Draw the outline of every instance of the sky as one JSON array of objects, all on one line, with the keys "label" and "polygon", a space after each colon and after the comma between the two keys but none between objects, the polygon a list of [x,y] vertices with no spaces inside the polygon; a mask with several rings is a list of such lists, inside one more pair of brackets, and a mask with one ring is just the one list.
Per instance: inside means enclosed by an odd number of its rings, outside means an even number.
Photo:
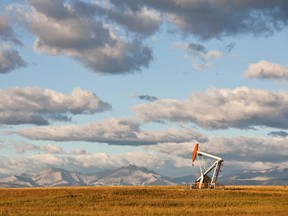
[{"label": "sky", "polygon": [[224,158],[223,176],[246,172],[264,173],[270,171],[287,172],[288,162],[288,93],[287,89],[288,73],[288,2],[284,0],[265,0],[259,1],[237,0],[54,0],[37,1],[2,0],[0,6],[0,176],[40,171],[47,168],[56,167],[87,173],[116,168],[130,164],[147,167],[163,175],[176,177],[194,174],[199,170],[191,166],[191,154],[197,142],[201,150]]}]

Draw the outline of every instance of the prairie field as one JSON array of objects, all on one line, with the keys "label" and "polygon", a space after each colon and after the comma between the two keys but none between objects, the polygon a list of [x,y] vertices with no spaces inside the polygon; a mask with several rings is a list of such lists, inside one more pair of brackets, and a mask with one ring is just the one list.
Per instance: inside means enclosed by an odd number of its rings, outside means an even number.
[{"label": "prairie field", "polygon": [[215,215],[219,216],[224,215],[270,215],[284,216],[288,214],[288,186],[227,186],[224,188],[213,190],[205,190],[189,189],[185,186],[152,186],[146,187],[142,186],[136,187],[129,186],[125,187],[121,186],[115,186],[113,187],[70,187],[48,188],[0,189],[0,215],[86,215],[111,215],[115,216],[120,215],[201,215]]}]

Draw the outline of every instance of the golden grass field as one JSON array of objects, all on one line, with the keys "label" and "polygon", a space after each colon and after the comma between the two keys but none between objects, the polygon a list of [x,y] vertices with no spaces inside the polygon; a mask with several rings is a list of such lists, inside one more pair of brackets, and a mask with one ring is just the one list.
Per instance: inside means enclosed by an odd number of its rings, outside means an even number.
[{"label": "golden grass field", "polygon": [[189,190],[184,186],[174,186],[126,187],[116,187],[73,187],[51,188],[4,189],[0,189],[0,215],[99,215],[103,216],[108,215],[118,216],[119,215],[177,215],[181,216],[190,215],[214,215],[218,216],[225,215],[255,215],[259,216],[266,215],[272,216],[273,215],[281,216],[288,215],[288,186],[231,186],[215,190],[199,190],[195,189]]}]

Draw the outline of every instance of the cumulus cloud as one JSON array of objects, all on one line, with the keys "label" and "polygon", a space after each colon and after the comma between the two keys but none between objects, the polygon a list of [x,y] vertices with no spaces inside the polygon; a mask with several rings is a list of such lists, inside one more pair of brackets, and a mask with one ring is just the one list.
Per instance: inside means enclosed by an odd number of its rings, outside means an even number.
[{"label": "cumulus cloud", "polygon": [[133,164],[150,168],[158,172],[163,175],[179,175],[179,171],[185,174],[191,172],[191,165],[190,160],[174,156],[145,152],[135,152],[131,153],[109,155],[105,153],[86,154],[78,155],[60,154],[62,155],[48,154],[39,154],[30,156],[4,157],[0,157],[0,164],[1,166],[0,173],[5,174],[20,174],[24,172],[34,172],[41,171],[44,169],[54,167],[60,167],[65,169],[83,172],[87,173],[118,168],[122,166],[126,166],[129,164]]},{"label": "cumulus cloud", "polygon": [[[285,179],[286,177],[285,171],[284,173],[283,171],[287,168],[288,162],[288,161],[285,161],[280,163],[276,162],[277,163],[269,162],[263,162],[259,161],[255,162],[255,161],[250,162],[244,161],[229,161],[229,163],[225,163],[225,167],[226,173],[230,173],[230,175],[227,175],[231,177],[231,172],[232,173],[234,173],[234,177],[230,178],[230,180],[243,180],[249,176],[254,173],[254,177],[258,175],[262,176],[261,174],[268,174],[270,177],[274,177],[279,178],[283,174]],[[269,173],[273,173],[271,174],[269,175]],[[274,176],[273,174],[274,171]]]},{"label": "cumulus cloud", "polygon": [[18,40],[14,31],[10,25],[8,21],[5,16],[4,16],[0,14],[0,41],[9,42],[15,44],[20,45],[22,44],[20,40]]},{"label": "cumulus cloud", "polygon": [[[120,36],[107,19],[107,15],[108,11],[99,5],[82,1],[65,1],[61,0],[43,1],[29,0],[28,2],[31,7],[29,12],[23,10],[21,13],[24,26],[32,32],[36,37],[34,47],[37,52],[55,55],[65,55],[77,60],[83,65],[95,72],[106,74],[115,74],[128,73],[137,71],[141,71],[143,67],[148,67],[153,58],[152,50],[148,47],[143,45],[141,41]],[[148,14],[143,12],[143,16],[151,16]]]},{"label": "cumulus cloud", "polygon": [[287,14],[288,6],[287,1],[283,0],[272,1],[268,0],[258,1],[245,1],[215,0],[204,1],[198,0],[191,1],[187,0],[168,0],[164,1],[142,0],[134,0],[136,1],[126,0],[121,1],[115,0],[109,0],[115,5],[121,9],[124,8],[128,8],[133,11],[138,11],[145,7],[156,10],[162,15],[164,20],[181,31],[185,35],[192,35],[197,36],[202,39],[220,38],[226,36],[251,33],[255,35],[269,35],[287,26],[288,12]]},{"label": "cumulus cloud", "polygon": [[[287,161],[288,151],[288,146],[284,143],[287,143],[288,139],[286,138],[275,138],[255,136],[239,136],[230,138],[228,137],[209,137],[209,140],[206,142],[200,143],[199,147],[201,151],[213,154],[222,157],[227,161],[257,162],[257,161],[274,163],[279,162],[279,163]],[[150,146],[146,146],[145,149],[152,150],[163,153],[173,155],[182,156],[180,157],[190,158],[196,143],[190,142],[184,143],[164,143],[156,145]]]},{"label": "cumulus cloud", "polygon": [[257,63],[253,64],[250,64],[246,72],[245,71],[245,76],[249,78],[253,78],[264,79],[282,81],[288,81],[288,67],[282,66],[284,65],[277,64],[262,60]]},{"label": "cumulus cloud", "polygon": [[37,140],[66,141],[79,141],[94,142],[105,143],[113,145],[148,145],[166,142],[183,142],[193,140],[203,141],[207,140],[207,137],[192,130],[184,129],[186,130],[180,130],[172,129],[164,131],[144,131],[140,129],[140,125],[130,120],[120,119],[111,119],[105,121],[80,125],[51,126],[47,126],[24,129],[9,132],[9,133],[18,134],[27,138]]},{"label": "cumulus cloud", "polygon": [[202,70],[208,68],[212,65],[212,60],[221,58],[223,54],[221,51],[217,50],[212,50],[208,51],[205,47],[200,44],[196,43],[175,43],[172,47],[176,49],[182,49],[186,51],[188,55],[191,55],[192,59],[193,68],[196,70]]},{"label": "cumulus cloud", "polygon": [[[182,176],[194,174],[198,174],[199,169],[196,165],[193,169],[191,165],[191,154],[195,143],[182,143],[159,144],[155,146],[146,146],[143,151],[136,151],[123,154],[89,153],[75,153],[42,153],[29,156],[21,155],[17,155],[17,157],[0,157],[0,173],[5,174],[19,174],[25,172],[36,172],[47,168],[56,167],[60,167],[65,169],[86,172],[86,173],[118,168],[129,164],[133,164],[150,168],[158,172],[163,175],[172,176]],[[229,138],[217,137],[211,139],[209,142],[200,144],[200,149],[205,152],[211,153],[217,155],[223,156],[224,160],[224,167],[222,175],[228,175],[232,173],[242,173],[243,171],[258,172],[264,173],[268,170],[277,170],[281,172],[286,169],[288,164],[287,157],[287,149],[283,147],[283,143],[287,143],[287,139],[268,138],[260,137],[241,137]],[[228,157],[229,153],[233,156]]]},{"label": "cumulus cloud", "polygon": [[13,49],[9,44],[18,45],[22,45],[21,41],[17,39],[16,35],[6,17],[0,14],[0,43],[1,41],[0,50],[0,74],[8,73],[16,69],[18,69],[27,66],[27,63],[22,59],[17,50]]},{"label": "cumulus cloud", "polygon": [[36,145],[29,143],[19,143],[15,145],[14,144],[14,149],[16,153],[21,154],[23,154],[28,151],[37,151],[41,153],[56,154],[60,154],[64,153],[63,149],[60,147],[52,144],[42,145]]},{"label": "cumulus cloud", "polygon": [[111,104],[104,102],[94,93],[80,88],[75,88],[70,95],[63,94],[49,89],[44,90],[38,87],[28,87],[22,88],[17,87],[9,89],[0,89],[0,123],[13,125],[20,124],[31,124],[42,125],[49,124],[49,120],[58,120],[62,121],[71,119],[66,115],[87,114],[93,114],[97,112],[102,112],[111,109]]},{"label": "cumulus cloud", "polygon": [[[45,1],[29,0],[25,6],[18,6],[16,12],[21,23],[36,36],[34,47],[37,52],[53,55],[64,55],[76,60],[86,67],[97,73],[106,74],[117,74],[132,73],[147,68],[154,59],[152,49],[144,44],[144,39],[160,31],[163,24],[185,36],[195,36],[203,40],[251,33],[255,35],[266,36],[287,27],[287,16],[288,3],[284,0],[275,1],[265,0],[259,2],[222,0],[206,1],[196,0],[192,1],[182,0],[155,1],[149,0],[126,0],[120,1],[116,0],[100,1],[87,1],[61,0]],[[216,50],[204,53],[198,50],[198,60],[192,64],[198,70],[209,67],[212,59],[221,57],[222,53]],[[0,25],[0,36],[5,40],[11,40],[19,43],[12,29],[5,20]],[[194,47],[188,46],[189,51]],[[231,50],[231,46],[226,49]]]},{"label": "cumulus cloud", "polygon": [[288,96],[287,92],[273,93],[265,90],[255,89],[251,89],[247,87],[240,87],[233,89],[211,89],[204,92],[200,92],[191,94],[188,99],[184,100],[170,99],[163,99],[146,104],[141,104],[134,107],[134,110],[139,119],[146,122],[153,121],[189,122],[191,122],[203,128],[210,129],[224,129],[233,128],[250,129],[256,126],[263,126],[282,129],[288,129],[288,123],[287,119],[288,113]]},{"label": "cumulus cloud", "polygon": [[117,23],[122,25],[123,26],[128,30],[139,34],[140,35],[147,36],[151,35],[157,31],[160,27],[162,20],[160,15],[154,11],[150,10],[146,8],[142,8],[141,10],[136,11],[128,10],[124,11],[120,10],[110,11],[109,16],[109,17]]},{"label": "cumulus cloud", "polygon": [[[224,160],[224,167],[221,174],[224,178],[233,180],[234,175],[236,180],[249,177],[252,173],[252,177],[266,173],[270,176],[273,176],[277,178],[282,175],[287,176],[283,171],[287,169],[288,162],[287,159],[288,153],[287,138],[272,137],[249,136],[247,137],[239,136],[237,137],[209,137],[208,141],[204,143],[200,143],[199,146],[200,151],[201,151],[222,157]],[[196,143],[190,142],[185,143],[166,143],[143,147],[147,151],[151,152],[152,151],[163,154],[172,155],[182,158],[186,158],[191,163],[191,156]],[[213,163],[213,161],[205,156],[205,159],[200,161],[196,160],[194,170],[192,167],[193,172],[197,172],[199,163],[207,167]],[[278,174],[273,174],[273,172]]]},{"label": "cumulus cloud", "polygon": [[13,70],[21,68],[27,66],[27,64],[21,57],[17,51],[13,49],[8,46],[0,46],[0,73],[7,73]]}]

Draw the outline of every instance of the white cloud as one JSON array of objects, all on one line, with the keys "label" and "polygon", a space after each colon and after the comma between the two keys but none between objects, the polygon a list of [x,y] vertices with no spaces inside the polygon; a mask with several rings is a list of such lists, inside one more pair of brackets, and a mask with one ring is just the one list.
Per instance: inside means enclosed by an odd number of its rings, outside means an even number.
[{"label": "white cloud", "polygon": [[[63,0],[45,1],[30,0],[25,4],[20,4],[12,6],[7,6],[8,12],[12,14],[16,11],[19,22],[35,35],[34,49],[38,52],[53,55],[64,55],[77,60],[84,66],[97,73],[106,74],[120,74],[131,73],[147,68],[154,59],[152,49],[143,44],[144,39],[160,31],[163,22],[167,25],[168,29],[186,36],[195,36],[204,40],[242,34],[269,35],[286,27],[287,13],[287,2],[283,0],[276,1],[264,0],[260,2],[238,1],[231,4],[230,0],[204,1],[169,0],[165,1],[137,0],[133,1],[129,0],[109,0],[104,2],[94,1],[67,1]],[[211,60],[221,57],[222,53],[217,50],[213,50],[196,57],[194,55],[193,65],[194,69],[200,70],[211,66]],[[0,39],[17,44],[21,44],[10,25],[5,19],[1,19],[0,26]]]},{"label": "white cloud", "polygon": [[118,168],[122,166],[126,166],[129,164],[133,164],[150,168],[164,175],[179,175],[179,171],[185,175],[186,171],[190,175],[191,162],[187,159],[174,156],[144,152],[135,152],[131,153],[114,155],[109,155],[105,153],[74,155],[66,155],[40,154],[30,156],[4,157],[0,157],[0,164],[1,166],[0,173],[5,174],[20,174],[24,172],[36,172],[47,168],[56,167],[60,167],[65,169],[83,172],[87,173]]},{"label": "white cloud", "polygon": [[17,51],[8,46],[2,46],[4,45],[0,46],[0,74],[3,73],[7,73],[12,71],[13,70],[21,68],[27,66],[27,64],[21,57]]},{"label": "white cloud", "polygon": [[192,130],[185,129],[181,130],[172,129],[164,131],[142,131],[139,124],[130,120],[120,119],[111,119],[105,121],[92,123],[81,125],[50,126],[45,126],[26,129],[22,129],[15,131],[11,131],[8,133],[18,134],[27,138],[37,140],[66,141],[81,141],[105,143],[113,145],[148,145],[166,142],[183,142],[193,140],[206,141],[207,137]]},{"label": "white cloud", "polygon": [[19,40],[18,39],[8,19],[4,14],[6,12],[2,11],[1,10],[0,17],[0,74],[8,73],[14,70],[28,66],[27,65],[27,64],[22,58],[19,54],[18,51],[11,47],[11,45],[22,45],[21,41]]},{"label": "white cloud", "polygon": [[[108,10],[99,5],[82,1],[72,1],[66,2],[62,0],[52,1],[42,1],[28,0],[30,10],[24,9],[18,11],[18,15],[23,18],[18,20],[30,31],[36,36],[34,44],[34,49],[38,52],[53,55],[65,55],[77,60],[84,66],[97,73],[108,74],[116,74],[131,73],[137,71],[141,71],[143,67],[148,67],[153,58],[151,49],[143,44],[140,40],[131,39],[121,36],[110,28],[111,21],[107,20]],[[147,13],[143,13],[141,17],[145,16],[148,19]],[[138,21],[144,21],[139,18]]]},{"label": "white cloud", "polygon": [[[266,162],[272,162],[274,163],[278,161],[280,163],[287,160],[288,154],[288,147],[285,143],[287,144],[288,138],[280,138],[260,137],[254,136],[246,137],[241,136],[232,138],[222,137],[209,137],[208,141],[203,143],[199,144],[200,151],[202,151],[223,157],[227,161],[236,160],[245,162],[255,162],[259,161]],[[185,143],[164,143],[156,145],[142,147],[148,150],[151,150],[167,154],[181,156],[188,158],[190,158],[196,142],[187,142]]]},{"label": "white cloud", "polygon": [[[251,176],[246,173],[261,173],[282,172],[287,168],[288,162],[287,160],[288,156],[288,148],[286,144],[288,140],[287,138],[272,138],[252,136],[250,137],[210,137],[207,142],[199,144],[199,150],[214,155],[224,158],[224,166],[221,173],[226,178],[233,174],[237,175],[237,181],[240,177]],[[172,156],[172,155],[187,159],[191,163],[191,158],[194,147],[196,143],[194,142],[188,142],[184,143],[164,143],[156,145],[143,147],[146,151],[165,154]],[[193,172],[197,172],[199,163],[207,165],[213,163],[209,158],[205,157],[203,161],[196,160],[194,164]],[[269,174],[270,177],[273,174]],[[276,173],[275,176],[277,178]]]},{"label": "white cloud", "polygon": [[280,81],[287,81],[288,79],[288,67],[282,66],[284,65],[277,64],[262,60],[257,63],[254,64],[250,64],[247,70],[244,75],[249,78],[253,78],[264,79]]},{"label": "white cloud", "polygon": [[124,26],[127,30],[138,33],[138,34],[146,36],[150,35],[156,32],[159,28],[162,22],[161,16],[156,12],[152,10],[146,9],[148,8],[144,8],[142,9],[137,11],[127,10],[125,11],[121,10],[110,11],[109,16],[109,17],[117,23],[118,23]]},{"label": "white cloud", "polygon": [[9,89],[0,89],[0,123],[5,124],[39,124],[37,125],[48,124],[48,120],[69,120],[68,114],[93,114],[97,112],[102,112],[111,109],[111,104],[104,102],[94,93],[80,88],[76,88],[68,95],[48,89],[43,89],[36,87],[28,87],[22,88],[16,87]]},{"label": "white cloud", "polygon": [[23,154],[28,151],[37,151],[41,153],[56,154],[60,154],[64,153],[63,149],[60,147],[52,144],[42,145],[36,145],[29,143],[22,142],[24,143],[19,143],[14,146],[15,152],[19,154]]},{"label": "white cloud", "polygon": [[222,57],[223,53],[221,51],[217,50],[212,50],[210,51],[209,51],[205,54],[204,58],[208,60],[213,59],[217,59]]},{"label": "white cloud", "polygon": [[260,181],[266,181],[271,180],[276,178],[277,177],[272,178],[274,177],[270,177],[266,176],[267,177],[263,176],[257,176],[259,177],[247,178],[243,178],[238,180],[245,180]]},{"label": "white cloud", "polygon": [[[131,164],[150,168],[163,175],[170,176],[177,176],[198,175],[199,171],[197,164],[193,167],[192,166],[191,157],[182,157],[181,155],[173,154],[173,151],[167,152],[156,151],[152,149],[142,151],[138,151],[121,154],[115,154],[111,155],[104,153],[74,154],[65,153],[61,154],[37,154],[29,156],[20,155],[22,156],[6,157],[4,156],[0,158],[0,174],[20,174],[24,172],[37,172],[47,168],[56,167],[60,167],[65,169],[87,173],[114,169]],[[242,160],[238,158],[228,159],[224,157],[224,165],[222,175],[228,176],[232,173],[236,173],[240,174],[246,172],[252,172],[263,173],[270,172],[273,170],[281,172],[287,168],[288,163],[287,159],[280,161],[276,160],[264,161]],[[206,152],[214,154],[216,153],[207,150]],[[187,149],[191,155],[192,149]],[[236,150],[231,154],[236,155],[237,151]],[[276,153],[273,157],[277,158]]]},{"label": "white cloud", "polygon": [[141,104],[134,107],[134,110],[139,119],[146,122],[153,121],[189,122],[191,122],[201,127],[208,129],[218,129],[237,128],[248,129],[257,126],[263,126],[275,128],[288,129],[288,123],[287,119],[288,113],[288,93],[286,92],[273,93],[265,90],[255,89],[251,89],[247,87],[240,87],[233,89],[211,89],[204,92],[192,93],[186,100],[168,99],[162,99],[147,104]]},{"label": "white cloud", "polygon": [[0,42],[1,40],[5,42],[10,42],[17,45],[21,45],[22,44],[17,38],[14,31],[13,30],[8,21],[6,17],[0,14]]},{"label": "white cloud", "polygon": [[239,172],[240,170],[243,172],[251,172],[264,173],[268,172],[272,170],[276,170],[280,172],[287,168],[288,162],[287,160],[280,163],[276,162],[277,163],[271,162],[259,162],[251,161],[253,162],[241,161],[234,161],[232,160],[228,162],[230,163],[225,163],[225,168],[230,172],[234,170],[234,173],[241,173]]}]

